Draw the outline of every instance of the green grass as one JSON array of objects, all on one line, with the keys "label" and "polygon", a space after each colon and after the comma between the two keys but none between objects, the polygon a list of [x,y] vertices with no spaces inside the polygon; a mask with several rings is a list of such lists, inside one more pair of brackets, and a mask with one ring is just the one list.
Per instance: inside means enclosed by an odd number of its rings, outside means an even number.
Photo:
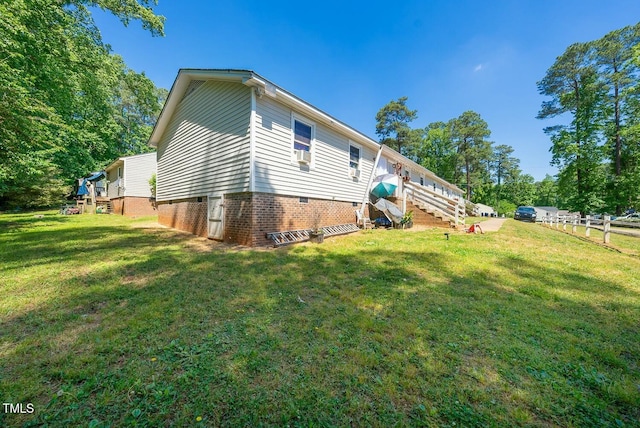
[{"label": "green grass", "polygon": [[377,230],[328,239],[322,245],[304,244],[276,250],[237,250],[167,229],[148,227],[150,219],[129,220],[118,216],[60,216],[49,212],[40,220],[29,214],[0,216],[0,397],[3,403],[34,403],[34,414],[0,414],[0,426],[57,426],[287,426],[638,426],[640,395],[640,259],[535,225],[508,220],[499,233],[479,235],[455,233],[446,241],[441,229],[423,231]]}]

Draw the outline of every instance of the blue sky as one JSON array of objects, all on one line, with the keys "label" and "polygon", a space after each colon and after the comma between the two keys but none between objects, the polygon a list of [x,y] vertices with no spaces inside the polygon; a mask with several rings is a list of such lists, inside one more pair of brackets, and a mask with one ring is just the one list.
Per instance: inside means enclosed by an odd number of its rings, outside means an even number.
[{"label": "blue sky", "polygon": [[538,180],[557,172],[550,164],[550,143],[542,128],[555,122],[534,119],[544,98],[538,94],[536,84],[569,44],[597,39],[612,30],[640,21],[640,2],[636,0],[526,0],[340,1],[328,0],[320,2],[255,1],[160,0],[155,12],[166,17],[165,38],[153,37],[134,21],[127,29],[115,18],[99,11],[93,14],[104,39],[131,69],[145,73],[160,87],[170,88],[179,68],[231,68],[252,70],[376,140],[374,115],[386,102],[408,95],[408,107],[418,110],[418,119],[412,123],[413,127],[423,127],[434,121],[446,121],[468,110],[475,110],[488,122],[494,143],[511,145],[521,162],[521,169]]}]

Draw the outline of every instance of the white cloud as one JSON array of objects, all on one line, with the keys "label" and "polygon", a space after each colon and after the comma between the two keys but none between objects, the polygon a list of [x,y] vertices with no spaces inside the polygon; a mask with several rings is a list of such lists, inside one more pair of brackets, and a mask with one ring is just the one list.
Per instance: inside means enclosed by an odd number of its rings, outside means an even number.
[{"label": "white cloud", "polygon": [[479,64],[475,66],[474,71],[474,72],[478,72],[484,69],[484,68],[483,64]]}]

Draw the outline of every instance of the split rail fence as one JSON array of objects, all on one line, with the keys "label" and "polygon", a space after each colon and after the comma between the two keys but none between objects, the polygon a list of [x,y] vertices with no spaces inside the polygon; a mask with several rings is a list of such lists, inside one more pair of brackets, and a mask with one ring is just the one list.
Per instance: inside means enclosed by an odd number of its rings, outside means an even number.
[{"label": "split rail fence", "polygon": [[[640,238],[640,222],[626,222],[623,220],[611,220],[611,216],[605,216],[602,218],[596,218],[589,216],[582,218],[578,216],[563,216],[558,215],[554,216],[547,216],[542,218],[542,225],[557,229],[561,229],[566,232],[569,225],[571,226],[573,234],[576,234],[578,226],[585,226],[585,236],[589,238],[592,229],[598,230],[603,232],[603,242],[606,244],[610,243],[612,233],[617,234],[638,237]],[[612,226],[628,229],[630,230],[612,229]]]}]

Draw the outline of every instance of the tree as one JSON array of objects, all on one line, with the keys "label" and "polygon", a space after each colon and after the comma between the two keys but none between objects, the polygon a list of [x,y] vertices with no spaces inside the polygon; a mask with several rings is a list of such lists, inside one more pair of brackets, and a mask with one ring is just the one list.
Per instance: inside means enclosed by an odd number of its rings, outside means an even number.
[{"label": "tree", "polygon": [[457,160],[457,155],[455,147],[451,137],[450,130],[447,124],[443,122],[435,122],[429,124],[422,132],[422,139],[417,148],[416,162],[420,164],[442,178],[453,183],[455,175]]},{"label": "tree", "polygon": [[[0,3],[0,81],[3,92],[0,103],[0,206],[18,205],[29,206],[49,205],[64,192],[64,186],[70,184],[74,178],[100,167],[118,154],[113,148],[121,135],[114,111],[116,92],[126,70],[120,58],[112,55],[108,47],[104,45],[87,7],[96,6],[114,13],[127,25],[131,20],[137,20],[154,35],[162,35],[164,18],[154,15],[150,7],[154,2],[146,0],[55,1],[49,0],[17,0]],[[139,134],[139,139],[147,139],[149,128],[138,128],[130,132]],[[137,103],[141,104],[142,97],[137,97]]]},{"label": "tree", "polygon": [[610,32],[593,44],[593,60],[598,70],[599,79],[608,91],[608,97],[604,99],[607,104],[606,132],[608,143],[607,151],[611,159],[612,171],[612,177],[608,186],[608,198],[617,215],[621,215],[624,202],[626,198],[625,186],[621,185],[627,168],[624,162],[624,153],[628,146],[636,143],[626,140],[623,136],[625,127],[635,117],[628,107],[633,98],[637,98],[638,94],[634,89],[638,76],[639,66],[633,59],[633,48],[640,42],[640,23]]},{"label": "tree", "polygon": [[519,174],[518,176],[504,185],[503,193],[506,200],[511,202],[518,206],[525,205],[533,205],[536,195],[535,179],[530,174]]},{"label": "tree", "polygon": [[376,115],[376,134],[381,138],[381,142],[394,148],[399,152],[404,155],[408,154],[416,144],[417,140],[417,136],[410,128],[409,123],[417,118],[417,110],[411,110],[406,106],[407,96],[399,98],[397,101],[391,101],[378,111]]},{"label": "tree", "polygon": [[536,185],[536,198],[533,205],[540,206],[555,206],[562,209],[558,194],[557,184],[553,177],[547,174],[543,180],[535,183]]},{"label": "tree", "polygon": [[517,208],[517,205],[509,201],[503,199],[501,200],[500,200],[495,208],[498,215],[513,216],[514,213]]},{"label": "tree", "polygon": [[147,144],[148,137],[152,131],[155,121],[168,94],[165,89],[156,88],[152,81],[147,78],[144,73],[137,73],[127,68],[119,57],[121,64],[118,83],[116,87],[113,101],[114,105],[114,120],[117,125],[115,152],[115,156],[131,155],[147,152],[152,150]]},{"label": "tree", "polygon": [[459,183],[464,175],[466,185],[466,199],[471,200],[473,186],[482,184],[483,162],[490,158],[491,154],[491,143],[485,139],[491,135],[487,124],[478,113],[471,111],[466,111],[462,115],[455,119],[449,120],[449,130],[452,140],[455,145],[457,152],[457,162],[456,172],[454,176],[454,182]]},{"label": "tree", "polygon": [[88,0],[70,0],[63,2],[63,6],[74,7],[86,11],[86,7],[98,7],[104,11],[108,11],[112,13],[122,21],[126,28],[132,20],[139,21],[144,29],[149,31],[154,36],[164,36],[164,25],[165,19],[163,16],[155,15],[152,10],[153,6],[157,5],[157,0],[98,0],[94,1]]},{"label": "tree", "polygon": [[495,179],[495,187],[494,191],[496,204],[501,200],[501,189],[504,181],[515,179],[519,174],[519,159],[511,156],[514,150],[511,146],[502,144],[495,147],[494,148],[492,164],[493,175]]},{"label": "tree", "polygon": [[577,43],[570,46],[555,62],[538,85],[539,93],[552,98],[544,102],[537,118],[544,119],[566,114],[572,119],[568,125],[561,124],[545,128],[545,132],[552,138],[552,163],[560,168],[559,179],[568,201],[569,208],[585,214],[602,206],[602,185],[604,178],[600,167],[603,161],[603,153],[599,141],[601,131],[605,93],[604,89],[598,80],[596,68],[589,61],[593,45],[589,43]]}]

